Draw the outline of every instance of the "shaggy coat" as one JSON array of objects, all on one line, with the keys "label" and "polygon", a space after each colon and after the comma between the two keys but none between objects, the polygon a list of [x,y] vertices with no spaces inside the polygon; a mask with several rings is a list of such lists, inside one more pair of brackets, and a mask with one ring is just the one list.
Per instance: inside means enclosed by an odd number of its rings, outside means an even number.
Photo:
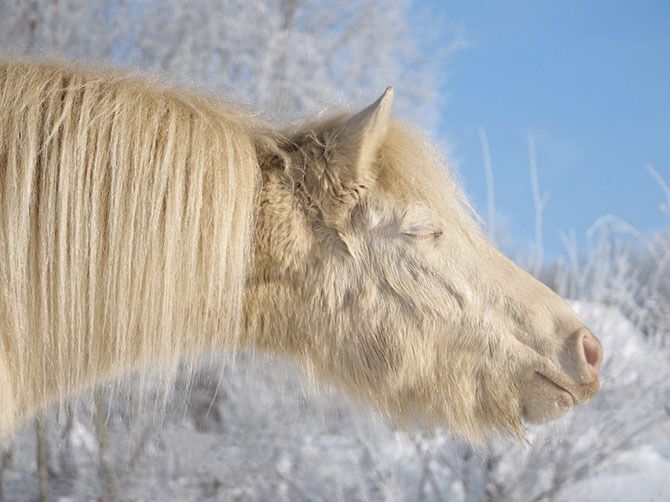
[{"label": "shaggy coat", "polygon": [[561,298],[506,259],[486,241],[439,153],[411,128],[391,120],[392,90],[365,110],[279,132],[224,103],[123,74],[80,69],[61,64],[0,63],[0,436],[44,405],[134,370],[143,375],[155,367],[172,368],[182,359],[192,369],[200,355],[219,350],[251,346],[296,358],[314,378],[334,383],[399,419],[418,419],[443,424],[472,439],[496,430],[519,434],[521,420],[546,421],[596,393],[601,352],[599,343]]}]

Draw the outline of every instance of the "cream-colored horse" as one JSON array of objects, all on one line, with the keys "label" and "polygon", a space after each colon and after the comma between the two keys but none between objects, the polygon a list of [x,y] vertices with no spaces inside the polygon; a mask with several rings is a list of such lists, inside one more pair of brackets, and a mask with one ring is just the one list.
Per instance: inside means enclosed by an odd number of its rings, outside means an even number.
[{"label": "cream-colored horse", "polygon": [[12,431],[18,422],[46,404],[125,373],[170,366],[182,359],[192,366],[202,353],[251,346],[296,358],[313,375],[337,385],[399,419],[419,419],[445,425],[472,439],[500,430],[519,435],[521,420],[541,422],[561,415],[574,404],[586,402],[597,390],[601,345],[563,300],[499,253],[483,237],[464,198],[437,152],[413,129],[391,120],[392,90],[364,110],[280,133],[255,121],[230,106],[122,74],[78,69],[58,64],[5,63],[0,65],[0,422],[0,435]]}]

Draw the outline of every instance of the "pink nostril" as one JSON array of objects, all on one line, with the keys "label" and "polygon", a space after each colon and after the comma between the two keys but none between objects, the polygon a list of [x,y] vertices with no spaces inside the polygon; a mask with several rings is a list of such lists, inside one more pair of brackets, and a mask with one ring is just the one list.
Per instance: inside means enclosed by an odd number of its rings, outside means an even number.
[{"label": "pink nostril", "polygon": [[602,361],[602,347],[600,341],[585,327],[580,327],[570,338],[570,342],[568,346],[567,358],[564,363],[564,367],[571,373],[571,377],[577,382],[584,385],[588,385],[597,384],[599,371]]},{"label": "pink nostril", "polygon": [[597,338],[588,331],[586,331],[582,339],[582,344],[586,361],[589,365],[597,369],[599,368],[601,362],[602,354],[601,344]]}]

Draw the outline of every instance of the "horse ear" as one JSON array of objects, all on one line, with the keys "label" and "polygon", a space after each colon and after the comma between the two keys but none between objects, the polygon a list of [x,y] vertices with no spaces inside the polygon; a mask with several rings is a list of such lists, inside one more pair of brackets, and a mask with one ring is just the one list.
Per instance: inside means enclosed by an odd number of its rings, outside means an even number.
[{"label": "horse ear", "polygon": [[319,164],[319,168],[308,169],[300,172],[305,189],[311,200],[320,210],[323,219],[326,224],[338,228],[343,224],[352,208],[359,200],[361,192],[375,183],[378,174],[375,170],[375,158],[388,130],[394,91],[389,86],[378,100],[366,108],[334,125],[327,125],[318,133],[318,137],[308,135],[297,143],[303,143],[303,148],[314,156],[313,160]]},{"label": "horse ear", "polygon": [[367,186],[374,180],[375,174],[372,169],[377,152],[388,130],[393,100],[393,89],[389,86],[382,95],[372,104],[349,118],[334,128],[328,142],[330,146],[329,153],[332,158],[329,163],[334,175],[338,177],[344,184],[353,184],[359,186]]}]

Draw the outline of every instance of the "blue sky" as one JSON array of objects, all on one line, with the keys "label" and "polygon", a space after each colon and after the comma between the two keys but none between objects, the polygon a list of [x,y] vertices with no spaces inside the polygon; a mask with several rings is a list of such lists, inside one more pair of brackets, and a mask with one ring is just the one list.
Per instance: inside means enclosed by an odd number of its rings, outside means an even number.
[{"label": "blue sky", "polygon": [[648,234],[670,223],[657,209],[664,196],[644,167],[652,164],[666,180],[670,180],[670,1],[586,1],[564,0],[552,2],[534,1],[509,1],[428,2],[436,9],[445,9],[452,25],[460,29],[469,47],[450,56],[449,73],[437,136],[446,141],[465,188],[482,216],[486,211],[485,180],[478,128],[484,127],[489,141],[496,185],[496,206],[507,234],[505,248],[509,251],[528,251],[533,235],[533,211],[529,172],[527,134],[535,138],[541,190],[549,193],[544,219],[546,255],[554,256],[563,250],[558,232],[575,230],[582,243],[587,229],[602,215],[615,214]]}]

